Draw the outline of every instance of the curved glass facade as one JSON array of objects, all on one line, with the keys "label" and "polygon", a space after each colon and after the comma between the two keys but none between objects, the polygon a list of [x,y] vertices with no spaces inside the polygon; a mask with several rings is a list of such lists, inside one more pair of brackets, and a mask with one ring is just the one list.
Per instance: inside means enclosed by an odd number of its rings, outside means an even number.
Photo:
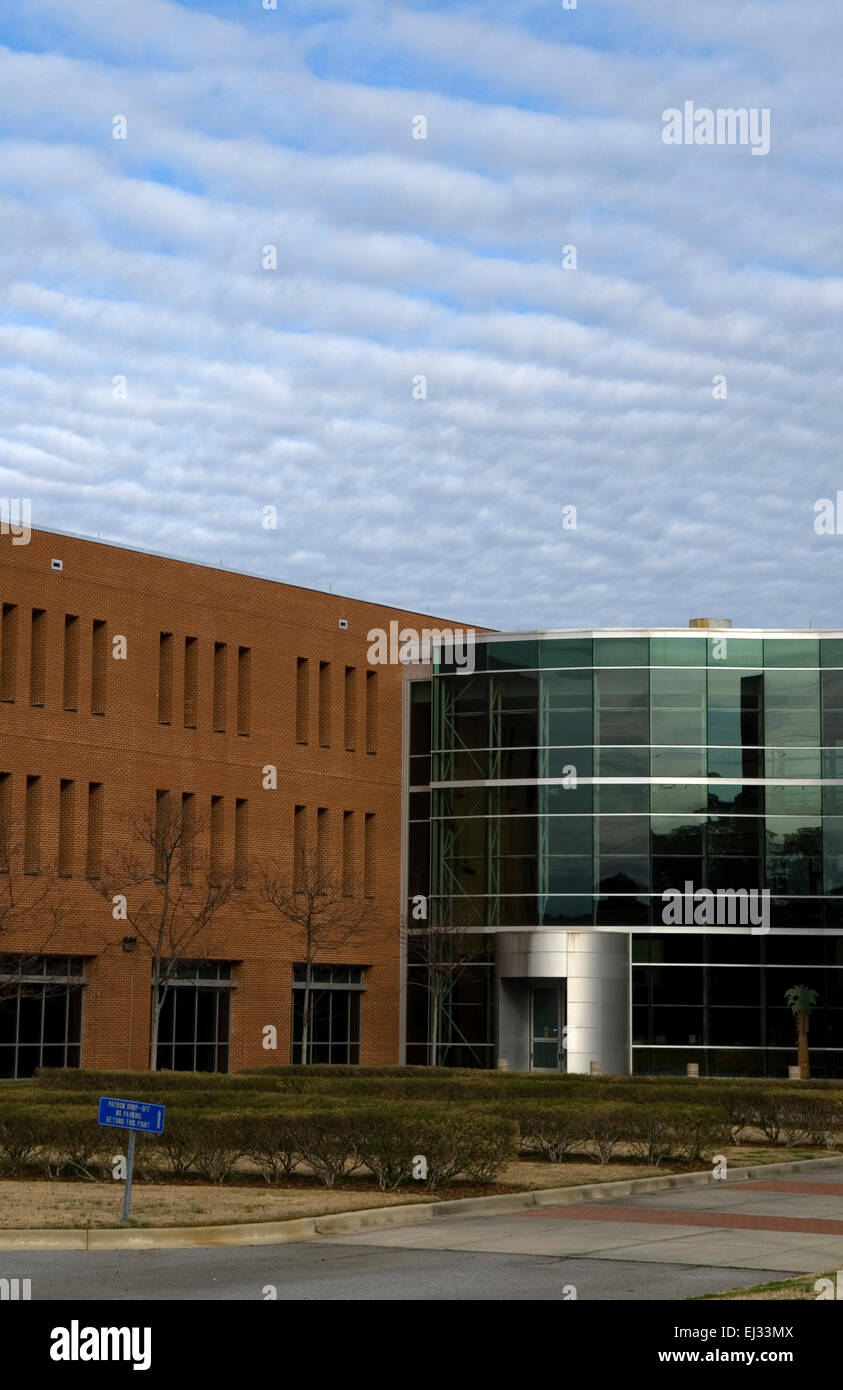
[{"label": "curved glass facade", "polygon": [[[410,792],[410,891],[429,892],[431,922],[481,933],[619,931],[631,935],[631,1044],[648,1052],[648,1070],[657,1070],[651,1052],[658,1047],[753,1048],[759,1055],[743,1070],[763,1073],[769,1049],[789,1048],[792,1024],[782,996],[803,963],[821,983],[820,1005],[812,1025],[814,1046],[841,1046],[843,895],[843,637],[741,634],[724,629],[642,635],[558,635],[477,639],[473,673],[434,665],[432,680],[414,687],[409,783],[428,792]],[[666,929],[664,892],[683,894],[702,888],[721,895],[755,891],[766,915],[755,929],[737,914],[723,925],[687,917]],[[743,955],[729,964],[729,951],[712,937],[739,938]],[[782,950],[781,935],[816,938]]]}]

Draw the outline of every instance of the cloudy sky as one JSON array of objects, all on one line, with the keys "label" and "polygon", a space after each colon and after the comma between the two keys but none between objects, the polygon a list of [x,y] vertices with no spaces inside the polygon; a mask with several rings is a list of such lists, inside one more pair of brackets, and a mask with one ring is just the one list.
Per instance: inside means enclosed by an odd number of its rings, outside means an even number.
[{"label": "cloudy sky", "polygon": [[[843,14],[840,0],[587,0],[550,3],[342,0],[180,0],[6,0],[0,20],[0,494],[32,497],[32,523],[495,627],[685,625],[690,616],[727,616],[743,626],[842,626],[843,533],[816,535],[814,503],[843,489],[840,358],[843,240],[843,99],[839,83]],[[772,147],[665,145],[662,113],[689,100],[699,107],[770,108]]]}]

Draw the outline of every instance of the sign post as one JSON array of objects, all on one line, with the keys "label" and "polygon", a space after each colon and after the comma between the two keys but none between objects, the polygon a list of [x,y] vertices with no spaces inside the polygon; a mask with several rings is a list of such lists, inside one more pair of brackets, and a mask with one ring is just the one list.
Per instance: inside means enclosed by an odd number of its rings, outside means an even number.
[{"label": "sign post", "polygon": [[137,1132],[162,1134],[164,1127],[165,1107],[159,1104],[106,1097],[101,1097],[99,1103],[98,1122],[101,1126],[121,1129],[128,1133],[127,1169],[122,1218],[123,1222],[129,1221],[136,1138]]}]

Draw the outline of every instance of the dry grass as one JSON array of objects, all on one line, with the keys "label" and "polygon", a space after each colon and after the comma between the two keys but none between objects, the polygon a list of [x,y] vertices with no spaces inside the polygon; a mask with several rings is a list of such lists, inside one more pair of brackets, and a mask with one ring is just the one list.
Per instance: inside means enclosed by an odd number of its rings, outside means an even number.
[{"label": "dry grass", "polygon": [[701,1296],[701,1298],[688,1301],[710,1301],[714,1300],[737,1301],[817,1301],[818,1295],[815,1285],[816,1281],[822,1278],[830,1279],[835,1286],[836,1275],[834,1271],[824,1274],[801,1275],[784,1281],[751,1286],[743,1289],[738,1289]]},{"label": "dry grass", "polygon": [[[383,1193],[370,1189],[357,1192],[346,1189],[264,1189],[211,1186],[147,1185],[133,1185],[131,1225],[155,1227],[207,1225],[284,1220],[424,1200],[424,1193]],[[123,1186],[115,1182],[34,1182],[7,1180],[0,1182],[0,1229],[67,1228],[98,1228],[120,1226]]]},{"label": "dry grass", "polygon": [[[622,1158],[605,1166],[582,1158],[559,1165],[531,1159],[512,1162],[491,1187],[453,1186],[432,1194],[411,1185],[394,1192],[380,1192],[368,1177],[352,1176],[334,1189],[325,1189],[304,1175],[279,1188],[267,1187],[245,1172],[225,1185],[207,1185],[194,1180],[184,1183],[134,1181],[131,1224],[141,1226],[184,1226],[284,1220],[328,1214],[333,1212],[471,1196],[634,1179],[700,1169],[700,1164],[664,1164],[656,1168]],[[18,1180],[0,1179],[0,1229],[113,1227],[120,1225],[123,1185],[112,1181]],[[769,1149],[735,1146],[729,1148],[728,1159],[734,1166],[820,1156],[825,1151]]]}]

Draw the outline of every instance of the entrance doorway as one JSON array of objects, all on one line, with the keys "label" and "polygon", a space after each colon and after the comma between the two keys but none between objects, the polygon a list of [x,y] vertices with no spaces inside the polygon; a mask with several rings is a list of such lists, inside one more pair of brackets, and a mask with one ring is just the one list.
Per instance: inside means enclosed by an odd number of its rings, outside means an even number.
[{"label": "entrance doorway", "polygon": [[560,985],[533,985],[531,989],[531,1006],[530,1010],[531,1024],[530,1069],[534,1071],[560,1071],[564,1060],[562,1050],[562,1031],[563,1027],[562,992]]}]

